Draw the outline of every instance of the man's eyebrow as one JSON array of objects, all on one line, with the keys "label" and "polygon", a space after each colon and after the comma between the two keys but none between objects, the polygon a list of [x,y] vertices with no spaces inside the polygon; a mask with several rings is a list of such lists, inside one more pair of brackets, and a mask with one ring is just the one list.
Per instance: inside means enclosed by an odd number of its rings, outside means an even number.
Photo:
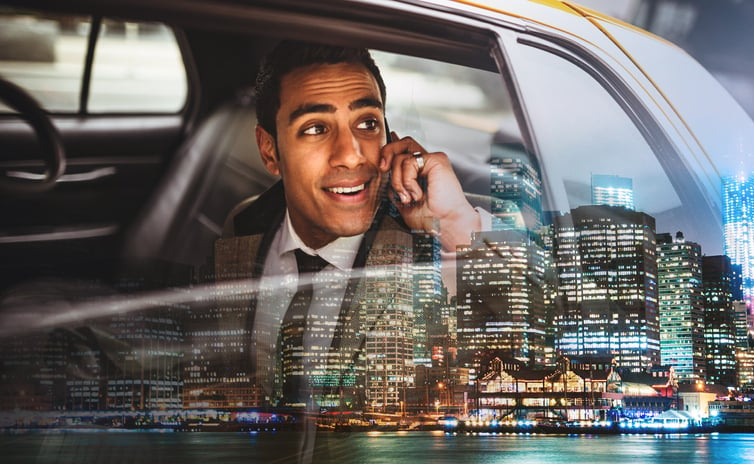
[{"label": "man's eyebrow", "polygon": [[289,124],[291,124],[297,119],[302,116],[306,114],[317,113],[333,113],[337,110],[333,105],[327,104],[302,104],[297,108],[290,113],[289,118]]},{"label": "man's eyebrow", "polygon": [[383,107],[382,103],[378,99],[370,97],[365,97],[367,98],[362,98],[354,101],[349,105],[349,109],[352,110],[364,108],[369,107],[373,107],[378,109],[382,109]]},{"label": "man's eyebrow", "polygon": [[[335,106],[329,104],[317,103],[310,104],[303,104],[291,112],[289,116],[289,124],[291,124],[300,117],[307,114],[318,113],[332,113],[336,112]],[[366,97],[354,101],[349,104],[349,109],[352,110],[371,107],[379,109],[382,109],[382,103],[378,99],[371,97]]]}]

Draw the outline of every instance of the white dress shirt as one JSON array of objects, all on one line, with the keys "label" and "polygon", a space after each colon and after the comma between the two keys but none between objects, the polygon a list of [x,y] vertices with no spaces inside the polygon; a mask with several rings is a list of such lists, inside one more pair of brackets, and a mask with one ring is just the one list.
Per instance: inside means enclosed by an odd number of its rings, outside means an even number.
[{"label": "white dress shirt", "polygon": [[[327,358],[351,272],[363,235],[339,238],[316,250],[305,245],[292,226],[287,210],[283,223],[274,236],[265,260],[255,314],[253,338],[258,360],[261,353],[266,365],[257,367],[267,371],[264,375],[270,380],[279,373],[277,367],[279,360],[278,334],[284,315],[297,289],[299,277],[294,251],[299,248],[311,255],[318,255],[327,261],[328,265],[315,276],[302,276],[313,280],[313,298],[308,312],[306,329],[304,335],[304,372],[311,377],[325,374],[323,368],[327,363]],[[277,378],[274,383],[279,386],[281,379]]]},{"label": "white dress shirt", "polygon": [[[263,377],[270,379],[279,374],[278,363],[280,359],[278,335],[285,313],[297,289],[299,277],[294,251],[299,248],[311,255],[318,255],[327,261],[328,265],[314,276],[303,276],[313,280],[313,298],[308,312],[306,329],[304,335],[304,371],[309,377],[325,374],[324,370],[337,323],[341,307],[356,256],[364,234],[348,237],[341,237],[316,250],[307,246],[293,228],[287,209],[284,220],[273,238],[264,265],[254,322],[254,349],[266,362],[256,368],[264,370]],[[491,228],[492,216],[482,209],[477,209],[481,216],[483,231]],[[455,252],[443,253],[444,260],[455,258]],[[279,377],[274,382],[279,386],[281,381]],[[266,390],[273,391],[272,383]]]}]

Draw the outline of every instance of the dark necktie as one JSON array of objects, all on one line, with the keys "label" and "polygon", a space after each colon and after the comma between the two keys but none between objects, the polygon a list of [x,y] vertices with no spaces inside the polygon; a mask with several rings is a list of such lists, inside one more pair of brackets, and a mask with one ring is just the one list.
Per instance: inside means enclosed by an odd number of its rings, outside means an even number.
[{"label": "dark necktie", "polygon": [[297,404],[306,403],[306,381],[304,373],[304,356],[306,355],[303,342],[307,316],[313,296],[313,286],[311,281],[314,274],[322,270],[328,263],[322,257],[309,255],[300,249],[296,249],[295,253],[299,275],[299,282],[297,290],[288,307],[283,319],[280,332],[282,353],[283,401],[287,404]]}]

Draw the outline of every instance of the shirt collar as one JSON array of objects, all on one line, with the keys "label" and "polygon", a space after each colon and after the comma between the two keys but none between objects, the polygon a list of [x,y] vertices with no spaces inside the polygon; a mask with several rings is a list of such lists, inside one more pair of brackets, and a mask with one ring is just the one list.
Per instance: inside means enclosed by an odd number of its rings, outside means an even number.
[{"label": "shirt collar", "polygon": [[281,230],[282,234],[282,239],[280,249],[280,255],[293,251],[299,248],[311,255],[318,255],[327,261],[327,262],[340,270],[346,271],[351,269],[364,234],[347,237],[340,237],[318,249],[313,249],[305,244],[293,228],[290,218],[288,210],[286,210],[283,226]]}]

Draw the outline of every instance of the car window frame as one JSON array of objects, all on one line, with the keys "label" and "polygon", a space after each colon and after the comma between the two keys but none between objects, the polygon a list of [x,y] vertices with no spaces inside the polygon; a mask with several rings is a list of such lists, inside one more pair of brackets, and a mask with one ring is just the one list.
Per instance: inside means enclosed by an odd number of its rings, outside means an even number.
[{"label": "car window frame", "polygon": [[[515,55],[515,47],[532,47],[554,55],[569,62],[582,70],[603,87],[630,119],[652,150],[683,205],[694,205],[704,217],[715,218],[703,225],[711,230],[705,231],[705,235],[722,235],[722,221],[718,198],[688,165],[686,159],[696,159],[696,152],[702,149],[692,135],[683,131],[678,116],[668,111],[651,92],[654,88],[647,82],[638,82],[632,86],[628,81],[636,76],[628,72],[622,76],[615,69],[625,69],[625,63],[616,62],[614,57],[597,55],[588,45],[574,36],[536,24],[524,32],[496,28],[502,49],[507,53],[498,59],[510,67],[508,71],[512,78],[512,96],[520,107],[522,119],[519,123],[524,134],[529,136],[534,156],[542,160],[526,102],[517,81],[516,64],[521,58]],[[546,185],[548,175],[546,167],[542,174]],[[636,93],[638,88],[645,90],[646,94]],[[656,102],[654,106],[648,105],[647,101]]]},{"label": "car window frame", "polygon": [[[78,90],[78,100],[77,107],[69,110],[51,109],[42,106],[46,113],[54,117],[95,118],[99,116],[109,117],[114,116],[128,116],[139,117],[187,115],[187,119],[191,119],[199,96],[198,73],[185,35],[181,29],[163,21],[132,19],[121,15],[114,16],[101,13],[78,14],[70,13],[90,20],[90,26],[86,34],[86,42]],[[186,94],[181,106],[174,111],[162,110],[118,110],[90,111],[89,102],[93,80],[92,77],[97,55],[97,46],[101,38],[103,20],[126,22],[152,23],[159,24],[169,29],[172,34],[179,52],[182,66],[186,81]],[[0,112],[0,118],[14,118],[16,114],[12,111]],[[34,5],[29,5],[29,12],[42,14],[42,10],[35,9]],[[49,78],[55,79],[56,75]],[[11,9],[11,13],[16,11]]]}]

